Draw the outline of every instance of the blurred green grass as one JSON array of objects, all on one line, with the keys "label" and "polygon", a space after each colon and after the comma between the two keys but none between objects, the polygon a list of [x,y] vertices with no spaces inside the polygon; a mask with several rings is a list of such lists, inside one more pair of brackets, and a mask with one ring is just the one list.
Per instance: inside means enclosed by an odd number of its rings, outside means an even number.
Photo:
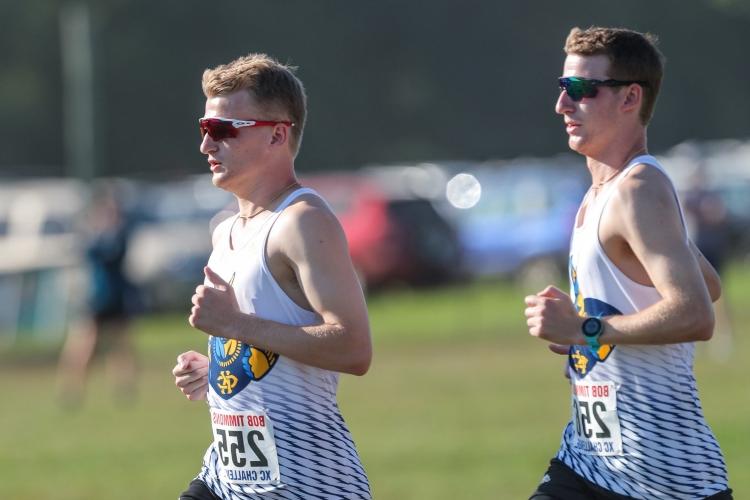
[{"label": "blurred green grass", "polygon": [[[566,382],[562,376],[563,358],[548,352],[543,343],[527,337],[523,315],[523,292],[506,284],[478,283],[467,286],[424,290],[404,290],[375,295],[368,300],[376,353],[370,373],[363,377],[342,376],[339,401],[371,481],[375,499],[525,499],[538,482],[557,446],[569,412]],[[3,395],[0,421],[0,498],[13,500],[175,499],[199,469],[202,456],[211,438],[205,403],[186,402],[174,387],[170,373],[176,355],[186,349],[205,350],[205,335],[190,328],[181,314],[145,317],[135,325],[141,372],[138,397],[132,406],[123,406],[113,397],[109,376],[101,362],[94,367],[84,406],[77,412],[63,411],[56,400],[54,356],[57,346],[25,345],[0,355],[0,389]],[[750,267],[734,267],[724,282],[735,326],[734,349],[723,363],[708,356],[708,345],[700,345],[695,366],[705,414],[723,447],[737,499],[750,489],[750,431],[750,389],[748,379],[750,312],[745,299],[750,291]]]}]

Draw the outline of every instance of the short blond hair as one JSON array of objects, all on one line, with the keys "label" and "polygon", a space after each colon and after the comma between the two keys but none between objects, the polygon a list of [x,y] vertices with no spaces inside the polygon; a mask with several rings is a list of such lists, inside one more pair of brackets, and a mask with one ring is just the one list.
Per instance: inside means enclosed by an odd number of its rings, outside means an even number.
[{"label": "short blond hair", "polygon": [[304,86],[295,74],[296,67],[283,64],[268,55],[260,53],[251,53],[226,64],[204,70],[202,81],[202,89],[207,98],[224,95],[241,90],[247,90],[266,116],[252,118],[293,122],[291,129],[290,146],[295,156],[300,148],[306,117],[306,96]]},{"label": "short blond hair", "polygon": [[609,78],[630,81],[644,81],[648,83],[643,87],[643,100],[639,115],[642,124],[647,125],[651,120],[663,77],[664,57],[656,46],[658,41],[657,37],[648,33],[641,33],[623,28],[593,27],[583,30],[575,26],[566,39],[564,50],[569,55],[573,54],[585,56],[604,55],[610,60]]}]

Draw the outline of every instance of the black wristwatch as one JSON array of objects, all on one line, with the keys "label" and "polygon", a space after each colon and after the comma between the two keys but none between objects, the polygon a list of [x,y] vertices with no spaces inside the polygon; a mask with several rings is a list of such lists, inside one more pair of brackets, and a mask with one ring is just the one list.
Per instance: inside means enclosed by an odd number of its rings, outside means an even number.
[{"label": "black wristwatch", "polygon": [[600,319],[596,317],[589,317],[582,322],[581,329],[587,343],[594,351],[598,350],[601,346],[599,342],[599,338],[603,332],[604,328],[604,325]]}]

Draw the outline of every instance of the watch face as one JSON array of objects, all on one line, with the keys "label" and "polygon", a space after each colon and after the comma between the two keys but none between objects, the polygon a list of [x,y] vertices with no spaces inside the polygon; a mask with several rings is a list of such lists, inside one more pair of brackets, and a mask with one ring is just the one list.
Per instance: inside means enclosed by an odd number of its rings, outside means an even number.
[{"label": "watch face", "polygon": [[593,336],[597,334],[600,330],[601,326],[600,320],[596,318],[589,318],[582,324],[584,334],[589,336]]}]

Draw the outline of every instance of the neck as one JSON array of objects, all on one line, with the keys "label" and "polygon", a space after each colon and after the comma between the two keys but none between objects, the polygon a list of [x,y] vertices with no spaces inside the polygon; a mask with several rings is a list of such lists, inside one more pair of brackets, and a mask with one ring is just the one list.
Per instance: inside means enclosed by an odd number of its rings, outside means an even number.
[{"label": "neck", "polygon": [[647,153],[645,133],[642,137],[623,148],[612,148],[604,154],[595,156],[587,156],[587,165],[592,177],[592,185],[595,186],[605,183],[611,178],[624,169],[624,168],[633,158]]},{"label": "neck", "polygon": [[259,184],[253,187],[245,197],[238,197],[239,215],[242,218],[251,218],[263,212],[272,208],[286,192],[299,184],[293,174],[287,177],[283,177],[273,182],[269,183]]}]

